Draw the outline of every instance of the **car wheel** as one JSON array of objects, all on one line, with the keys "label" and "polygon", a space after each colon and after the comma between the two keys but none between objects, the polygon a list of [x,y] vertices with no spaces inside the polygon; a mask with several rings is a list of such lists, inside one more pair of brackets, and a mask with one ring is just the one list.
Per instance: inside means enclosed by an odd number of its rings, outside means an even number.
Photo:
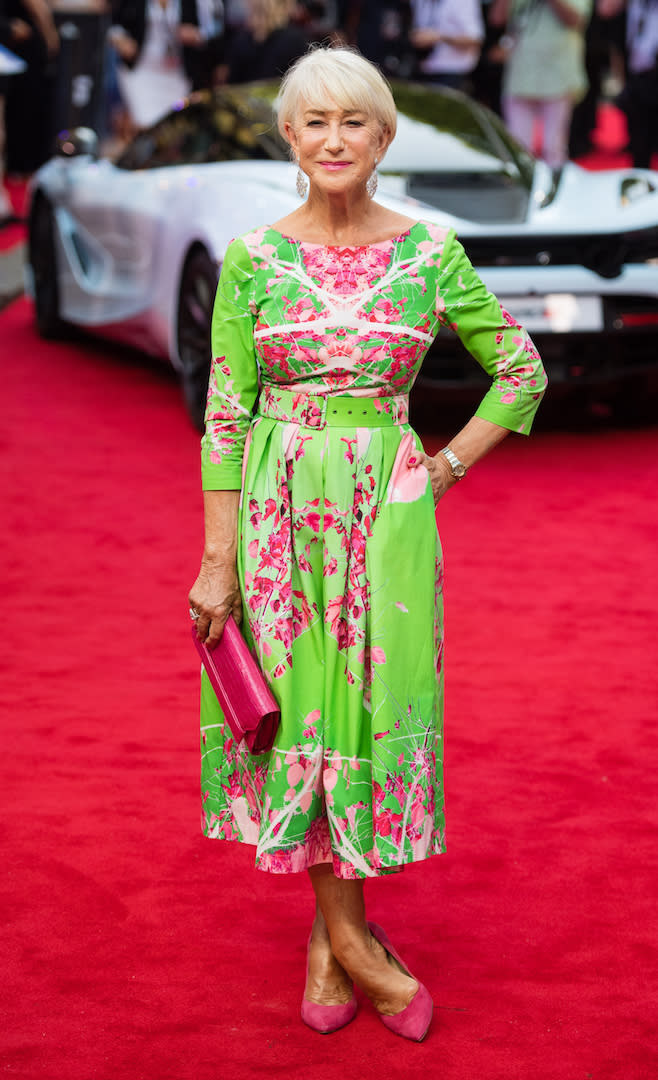
[{"label": "car wheel", "polygon": [[65,329],[65,325],[60,317],[59,296],[59,285],[57,273],[57,259],[55,241],[55,225],[52,207],[45,197],[38,196],[31,212],[29,227],[29,261],[32,269],[36,324],[39,334],[45,338],[56,338],[61,336]]},{"label": "car wheel", "polygon": [[188,412],[197,429],[202,430],[206,402],[211,353],[211,319],[218,278],[217,266],[205,248],[197,247],[187,257],[181,278],[178,305],[177,330],[177,344],[182,388]]}]

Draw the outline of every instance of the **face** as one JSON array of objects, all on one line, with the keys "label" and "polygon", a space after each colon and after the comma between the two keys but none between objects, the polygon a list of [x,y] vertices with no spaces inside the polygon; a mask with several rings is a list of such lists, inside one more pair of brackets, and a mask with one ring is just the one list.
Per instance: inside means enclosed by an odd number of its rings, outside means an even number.
[{"label": "face", "polygon": [[344,110],[330,104],[325,111],[302,106],[293,124],[286,123],[286,134],[302,169],[308,175],[311,185],[329,193],[339,193],[363,187],[389,144],[388,134],[377,121],[358,110]]}]

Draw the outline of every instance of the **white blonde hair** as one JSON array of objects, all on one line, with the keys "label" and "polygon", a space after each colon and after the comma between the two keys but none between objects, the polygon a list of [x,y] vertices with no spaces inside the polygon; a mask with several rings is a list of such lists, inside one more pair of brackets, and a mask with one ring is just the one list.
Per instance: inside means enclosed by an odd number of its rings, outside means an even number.
[{"label": "white blonde hair", "polygon": [[330,101],[341,109],[362,112],[388,130],[391,141],[395,134],[397,123],[397,111],[389,85],[377,67],[355,50],[347,47],[320,47],[312,48],[289,68],[283,78],[277,99],[278,127],[283,137],[287,138],[285,127],[286,123],[293,125],[301,106],[323,111]]}]

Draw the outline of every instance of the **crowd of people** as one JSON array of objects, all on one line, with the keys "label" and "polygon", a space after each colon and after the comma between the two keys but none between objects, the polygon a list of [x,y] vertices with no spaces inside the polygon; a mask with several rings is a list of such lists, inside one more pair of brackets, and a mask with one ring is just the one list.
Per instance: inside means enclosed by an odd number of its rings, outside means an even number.
[{"label": "crowd of people", "polygon": [[23,70],[10,69],[0,57],[0,221],[12,212],[2,188],[3,158],[8,172],[28,176],[52,153],[53,125],[43,103],[55,98],[60,50],[57,11],[84,10],[97,13],[103,24],[103,115],[97,126],[120,141],[158,119],[175,100],[200,87],[280,77],[313,41],[352,44],[389,78],[412,79],[463,90],[501,114],[514,135],[554,166],[589,150],[603,81],[617,85],[618,102],[628,116],[629,146],[635,166],[648,168],[658,135],[658,0],[223,0],[77,0],[0,0],[0,44],[23,62]]}]

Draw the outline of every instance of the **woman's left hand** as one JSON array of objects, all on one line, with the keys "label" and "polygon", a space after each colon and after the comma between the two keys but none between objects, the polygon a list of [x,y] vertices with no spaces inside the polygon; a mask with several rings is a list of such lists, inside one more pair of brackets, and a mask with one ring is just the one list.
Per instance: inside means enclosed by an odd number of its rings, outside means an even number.
[{"label": "woman's left hand", "polygon": [[452,475],[449,464],[442,454],[432,457],[427,455],[421,451],[415,451],[409,458],[407,463],[410,468],[417,468],[423,466],[427,469],[430,477],[435,506],[445,494],[457,481]]}]

